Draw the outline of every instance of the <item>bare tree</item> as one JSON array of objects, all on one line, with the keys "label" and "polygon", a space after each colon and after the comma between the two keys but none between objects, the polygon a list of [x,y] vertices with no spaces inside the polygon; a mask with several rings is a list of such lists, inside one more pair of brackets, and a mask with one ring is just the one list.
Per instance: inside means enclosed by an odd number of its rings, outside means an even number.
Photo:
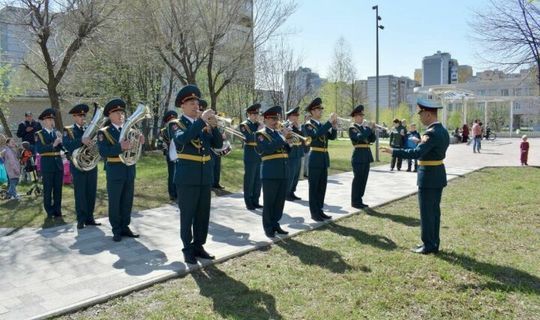
[{"label": "bare tree", "polygon": [[[62,1],[36,0],[19,0],[14,3],[23,9],[25,16],[19,17],[19,22],[27,26],[38,49],[31,48],[31,52],[40,58],[40,64],[30,64],[28,59],[22,63],[29,71],[47,87],[51,105],[60,115],[59,86],[70,65],[76,54],[83,45],[106,21],[115,8],[114,1],[88,0],[68,0]],[[61,116],[56,118],[56,126],[63,127]]]},{"label": "bare tree", "polygon": [[293,49],[286,44],[283,36],[274,41],[270,41],[256,52],[255,65],[255,80],[256,87],[260,89],[269,90],[272,101],[275,105],[282,105],[288,108],[296,107],[303,97],[297,96],[300,94],[307,94],[306,89],[301,92],[297,91],[295,85],[298,79],[297,73],[293,71],[298,69],[301,64],[301,58],[295,55]]},{"label": "bare tree", "polygon": [[[329,69],[329,80],[334,82],[335,98],[336,105],[335,106],[335,112],[337,113],[346,109],[344,101],[346,97],[346,92],[349,92],[350,97],[354,100],[354,94],[350,94],[354,89],[354,84],[356,73],[356,71],[352,61],[352,55],[350,46],[346,40],[341,36],[335,44],[333,59]],[[349,102],[347,98],[347,105]]]},{"label": "bare tree", "polygon": [[504,66],[507,71],[511,72],[522,66],[535,66],[537,79],[536,82],[540,89],[540,58],[540,8],[533,1],[525,0],[490,0],[490,5],[484,12],[477,12],[472,26],[476,34],[475,37],[482,46],[482,55],[490,63]]}]

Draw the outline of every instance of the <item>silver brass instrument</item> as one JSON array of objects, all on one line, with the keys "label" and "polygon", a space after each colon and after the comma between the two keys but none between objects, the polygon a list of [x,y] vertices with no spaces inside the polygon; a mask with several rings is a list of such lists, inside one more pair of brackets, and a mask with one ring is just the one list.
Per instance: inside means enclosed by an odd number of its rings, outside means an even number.
[{"label": "silver brass instrument", "polygon": [[119,156],[120,159],[125,165],[130,166],[136,164],[141,154],[143,145],[140,142],[140,137],[142,132],[134,126],[141,121],[147,118],[151,118],[151,114],[149,109],[145,104],[139,103],[136,109],[130,117],[126,121],[123,126],[118,140],[121,142],[125,140],[130,142],[130,147],[128,150],[124,150]]},{"label": "silver brass instrument", "polygon": [[245,136],[239,131],[234,128],[233,127],[233,119],[223,117],[216,115],[215,116],[218,122],[218,127],[220,127],[226,133],[232,136],[234,136],[244,141],[245,140]]},{"label": "silver brass instrument", "polygon": [[92,119],[85,131],[82,137],[82,141],[86,138],[90,139],[90,143],[87,145],[83,145],[79,148],[75,149],[72,154],[72,164],[78,169],[82,171],[89,171],[95,168],[101,158],[98,149],[96,138],[98,130],[101,128],[107,119],[106,117],[103,117],[103,108],[98,106],[97,104],[94,104],[95,108],[94,114]]},{"label": "silver brass instrument", "polygon": [[348,130],[348,129],[353,123],[354,122],[350,119],[345,118],[337,117],[337,126],[339,131],[343,131]]},{"label": "silver brass instrument", "polygon": [[290,130],[288,134],[291,136],[288,140],[293,144],[297,144],[303,142],[308,147],[311,143],[311,137],[305,137],[293,131],[292,124],[291,122],[287,121],[284,123],[278,122],[277,126],[277,130],[282,132],[284,128]]},{"label": "silver brass instrument", "polygon": [[[217,115],[213,115],[217,121],[217,125],[219,129],[225,133],[239,138],[245,141],[245,138],[242,133],[232,128],[232,124],[233,120],[228,118],[222,117]],[[212,152],[216,155],[221,157],[222,156],[226,156],[232,152],[232,146],[229,140],[225,139],[221,148],[211,148]]]}]

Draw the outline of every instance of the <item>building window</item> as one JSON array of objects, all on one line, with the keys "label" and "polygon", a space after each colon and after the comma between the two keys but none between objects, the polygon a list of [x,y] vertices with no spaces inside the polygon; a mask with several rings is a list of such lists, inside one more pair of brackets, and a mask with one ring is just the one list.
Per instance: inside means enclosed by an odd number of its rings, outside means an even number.
[{"label": "building window", "polygon": [[509,96],[509,90],[507,89],[502,89],[501,92],[501,96]]}]

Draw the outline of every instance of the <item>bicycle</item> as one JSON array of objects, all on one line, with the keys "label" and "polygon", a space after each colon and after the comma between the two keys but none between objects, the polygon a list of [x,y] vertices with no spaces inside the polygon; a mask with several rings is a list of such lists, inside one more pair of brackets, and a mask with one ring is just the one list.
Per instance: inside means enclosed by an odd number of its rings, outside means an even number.
[{"label": "bicycle", "polygon": [[486,132],[483,136],[484,139],[486,140],[493,141],[495,140],[497,136],[496,133],[492,132],[490,128],[488,128],[487,127]]}]

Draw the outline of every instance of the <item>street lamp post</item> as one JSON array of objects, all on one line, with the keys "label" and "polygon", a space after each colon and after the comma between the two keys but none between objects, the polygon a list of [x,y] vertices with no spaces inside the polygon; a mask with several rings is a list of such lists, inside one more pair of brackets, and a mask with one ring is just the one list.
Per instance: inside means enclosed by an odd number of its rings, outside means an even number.
[{"label": "street lamp post", "polygon": [[[384,29],[384,26],[378,24],[382,18],[378,15],[378,5],[376,5],[371,8],[376,11],[376,117],[375,122],[379,125],[379,29]],[[376,137],[377,135],[376,144],[376,161],[379,162],[379,132],[380,131],[376,130]]]}]

